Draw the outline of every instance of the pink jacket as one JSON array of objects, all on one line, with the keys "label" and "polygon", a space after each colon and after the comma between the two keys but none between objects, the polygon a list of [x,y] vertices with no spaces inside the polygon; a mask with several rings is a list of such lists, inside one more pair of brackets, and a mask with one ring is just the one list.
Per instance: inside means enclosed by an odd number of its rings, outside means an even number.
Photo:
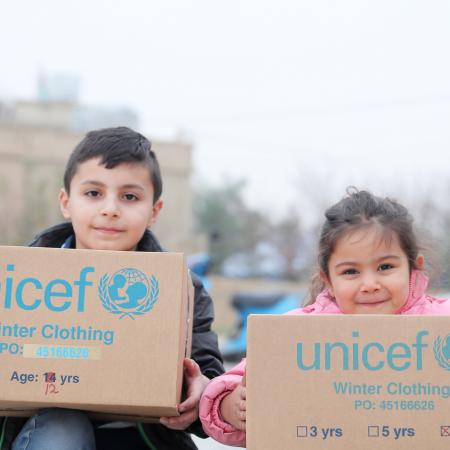
[{"label": "pink jacket", "polygon": [[[245,359],[236,366],[222,375],[212,380],[206,388],[201,398],[199,415],[206,433],[223,444],[235,446],[245,446],[246,433],[240,431],[222,420],[219,408],[221,400],[232,391],[241,381],[245,368]],[[425,293],[428,283],[428,278],[423,272],[415,270],[411,275],[409,296],[406,303],[396,314],[435,315],[450,315],[450,301],[429,296]],[[312,305],[290,311],[288,314],[342,314],[329,291],[325,290],[320,294]]]}]

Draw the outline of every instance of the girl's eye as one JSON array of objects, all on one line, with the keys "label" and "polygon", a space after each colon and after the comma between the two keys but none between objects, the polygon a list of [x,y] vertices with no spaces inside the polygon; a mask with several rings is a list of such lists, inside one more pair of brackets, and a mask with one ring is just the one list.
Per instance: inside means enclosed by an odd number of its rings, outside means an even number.
[{"label": "girl's eye", "polygon": [[99,192],[95,190],[90,190],[86,192],[85,195],[89,197],[95,197],[93,198],[100,196],[100,192]]},{"label": "girl's eye", "polygon": [[393,268],[392,264],[386,263],[379,265],[379,270],[381,271],[385,271]]},{"label": "girl's eye", "polygon": [[347,269],[341,274],[346,275],[353,275],[357,274],[357,270],[355,269]]},{"label": "girl's eye", "polygon": [[129,193],[127,193],[123,195],[124,199],[128,201],[134,201],[138,200],[138,198],[135,194]]}]

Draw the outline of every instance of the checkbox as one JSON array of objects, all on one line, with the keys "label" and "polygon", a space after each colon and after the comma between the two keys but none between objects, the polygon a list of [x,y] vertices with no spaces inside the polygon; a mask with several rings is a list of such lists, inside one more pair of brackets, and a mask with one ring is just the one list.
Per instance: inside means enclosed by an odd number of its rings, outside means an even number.
[{"label": "checkbox", "polygon": [[306,426],[297,426],[297,437],[303,438],[308,436],[308,427]]},{"label": "checkbox", "polygon": [[379,426],[368,426],[368,437],[379,437]]}]

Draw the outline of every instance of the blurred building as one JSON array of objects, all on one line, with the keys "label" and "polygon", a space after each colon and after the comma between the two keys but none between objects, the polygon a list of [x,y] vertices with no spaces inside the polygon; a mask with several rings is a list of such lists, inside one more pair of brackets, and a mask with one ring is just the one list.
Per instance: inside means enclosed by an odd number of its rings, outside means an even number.
[{"label": "blurred building", "polygon": [[37,85],[37,99],[30,101],[0,102],[0,124],[29,127],[39,127],[78,132],[84,132],[94,129],[117,126],[126,126],[137,129],[139,125],[138,115],[129,108],[119,107],[102,107],[86,106],[79,103],[80,79],[76,75],[39,75]]},{"label": "blurred building", "polygon": [[[98,108],[87,108],[79,105],[63,90],[59,92],[60,98],[48,88],[40,90],[41,100],[5,104],[0,102],[0,228],[1,244],[23,244],[29,241],[38,231],[62,220],[57,199],[62,183],[62,175],[68,156],[75,146],[82,138],[87,130],[109,126],[124,125],[136,128],[137,116],[131,111],[125,109],[109,110]],[[159,159],[163,176],[163,196],[165,205],[154,229],[164,247],[174,251],[183,251],[189,253],[201,250],[202,244],[193,234],[192,202],[190,181],[192,148],[187,142],[153,142],[153,147]]]}]

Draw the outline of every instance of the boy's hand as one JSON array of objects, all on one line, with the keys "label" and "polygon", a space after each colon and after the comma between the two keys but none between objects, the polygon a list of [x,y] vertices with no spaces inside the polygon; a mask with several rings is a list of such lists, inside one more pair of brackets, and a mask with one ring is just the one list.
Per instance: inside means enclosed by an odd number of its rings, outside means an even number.
[{"label": "boy's hand", "polygon": [[240,431],[246,431],[246,374],[245,372],[241,382],[231,393],[224,397],[220,404],[220,413],[224,421],[230,424]]},{"label": "boy's hand", "polygon": [[198,417],[199,404],[200,398],[206,386],[210,380],[200,372],[200,368],[196,362],[191,359],[185,358],[184,361],[184,378],[186,385],[186,399],[178,406],[178,410],[181,416],[173,417],[164,417],[160,418],[160,423],[171,429],[180,430],[184,430],[195,421]]}]

